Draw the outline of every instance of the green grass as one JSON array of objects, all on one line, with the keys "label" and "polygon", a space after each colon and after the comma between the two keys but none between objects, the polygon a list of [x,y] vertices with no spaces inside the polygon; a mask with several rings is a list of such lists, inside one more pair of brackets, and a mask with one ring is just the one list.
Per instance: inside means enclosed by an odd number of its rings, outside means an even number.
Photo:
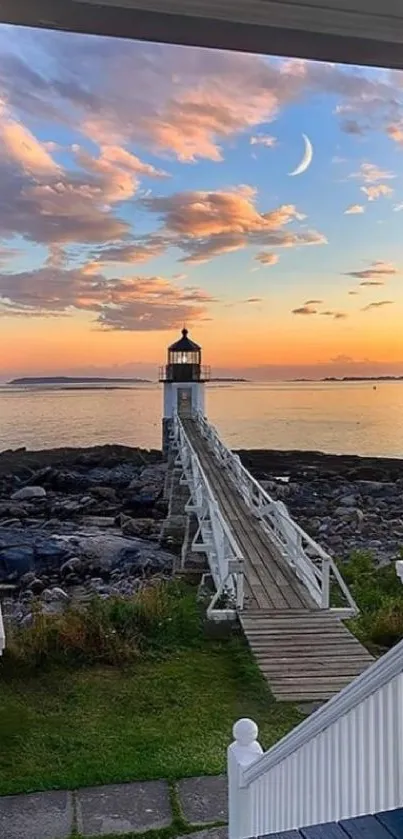
[{"label": "green grass", "polygon": [[358,551],[352,554],[348,562],[339,563],[339,568],[360,610],[358,617],[348,622],[349,627],[354,633],[373,653],[378,654],[391,647],[398,642],[403,639],[403,585],[397,576],[394,563],[382,568],[377,568],[370,552]]},{"label": "green grass", "polygon": [[55,788],[68,788],[141,779],[177,778],[195,775],[220,773],[224,770],[226,749],[230,741],[232,724],[241,716],[250,716],[259,724],[263,746],[267,748],[301,720],[294,706],[278,704],[273,700],[242,639],[235,637],[225,641],[203,639],[197,648],[180,650],[161,659],[142,660],[126,669],[105,666],[74,669],[54,668],[49,672],[10,676],[3,672],[0,696],[0,794],[5,794]]}]

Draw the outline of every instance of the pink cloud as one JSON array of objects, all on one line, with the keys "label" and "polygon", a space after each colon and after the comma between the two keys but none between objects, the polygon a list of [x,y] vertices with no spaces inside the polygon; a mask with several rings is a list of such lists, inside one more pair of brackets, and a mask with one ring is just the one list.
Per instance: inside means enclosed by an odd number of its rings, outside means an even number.
[{"label": "pink cloud", "polygon": [[347,208],[343,213],[349,215],[354,214],[361,214],[365,212],[365,207],[362,205],[357,204],[353,204],[348,207]]},{"label": "pink cloud", "polygon": [[362,310],[363,311],[369,311],[377,308],[381,308],[385,306],[390,305],[394,302],[393,301],[387,300],[383,300],[381,301],[373,302],[365,306]]},{"label": "pink cloud", "polygon": [[92,157],[88,152],[77,146],[73,147],[76,161],[85,171],[95,175],[105,200],[110,202],[123,201],[131,198],[138,188],[139,183],[138,175],[156,178],[166,177],[166,173],[142,161],[135,155],[123,148],[115,145],[110,146],[101,146],[98,157]]},{"label": "pink cloud", "polygon": [[311,306],[307,305],[298,308],[292,309],[292,313],[296,315],[303,315],[305,316],[317,314],[317,310]]},{"label": "pink cloud", "polygon": [[351,175],[350,178],[357,178],[365,183],[377,183],[385,180],[394,179],[397,175],[387,170],[383,169],[377,165],[370,162],[363,162],[360,166],[359,170]]},{"label": "pink cloud", "polygon": [[379,260],[373,262],[369,268],[363,270],[346,272],[346,275],[365,281],[379,280],[386,277],[397,275],[398,271],[393,264]]},{"label": "pink cloud", "polygon": [[157,214],[164,224],[159,233],[186,252],[183,261],[197,263],[204,262],[216,255],[238,250],[252,244],[268,246],[292,247],[302,245],[314,245],[326,243],[326,238],[316,231],[285,231],[283,227],[305,218],[294,205],[282,205],[266,212],[259,212],[255,204],[256,190],[248,186],[240,186],[232,190],[202,191],[193,191],[176,193],[169,196],[143,198],[142,203],[147,209]]},{"label": "pink cloud", "polygon": [[189,323],[207,318],[208,306],[215,299],[201,289],[192,287],[182,289],[167,279],[156,276],[135,276],[128,278],[107,280],[100,274],[89,274],[80,269],[67,269],[48,265],[40,270],[0,275],[0,300],[4,310],[10,315],[43,316],[67,314],[72,310],[92,312],[96,323],[103,328],[124,331],[138,331],[159,330],[179,328],[185,321]]},{"label": "pink cloud", "polygon": [[255,256],[255,260],[259,261],[262,265],[274,265],[278,263],[280,258],[276,253],[270,252],[261,251]]},{"label": "pink cloud", "polygon": [[363,193],[366,194],[369,201],[374,201],[381,197],[388,197],[393,194],[394,190],[385,184],[376,184],[378,185],[367,186],[363,186],[360,188]]}]

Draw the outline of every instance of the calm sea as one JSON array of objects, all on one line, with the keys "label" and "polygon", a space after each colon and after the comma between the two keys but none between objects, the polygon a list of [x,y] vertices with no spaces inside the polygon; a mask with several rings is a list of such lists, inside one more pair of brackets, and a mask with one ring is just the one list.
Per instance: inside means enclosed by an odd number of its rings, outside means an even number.
[{"label": "calm sea", "polygon": [[[207,415],[231,448],[309,449],[337,453],[403,457],[403,382],[367,383],[251,383],[208,386],[206,396]],[[97,387],[93,389],[15,388],[0,385],[0,450],[25,446],[31,449],[116,443],[145,447],[160,447],[161,431],[162,389],[157,385],[150,384],[111,389]]]}]

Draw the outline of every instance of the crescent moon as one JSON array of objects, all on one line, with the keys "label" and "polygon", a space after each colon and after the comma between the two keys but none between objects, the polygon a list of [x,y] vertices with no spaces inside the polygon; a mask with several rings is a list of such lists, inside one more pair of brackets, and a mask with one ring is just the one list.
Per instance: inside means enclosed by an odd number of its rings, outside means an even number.
[{"label": "crescent moon", "polygon": [[303,158],[301,162],[295,170],[289,173],[289,176],[294,176],[299,175],[305,172],[311,164],[313,156],[313,148],[311,142],[307,136],[303,133],[303,137],[305,145],[305,149]]}]

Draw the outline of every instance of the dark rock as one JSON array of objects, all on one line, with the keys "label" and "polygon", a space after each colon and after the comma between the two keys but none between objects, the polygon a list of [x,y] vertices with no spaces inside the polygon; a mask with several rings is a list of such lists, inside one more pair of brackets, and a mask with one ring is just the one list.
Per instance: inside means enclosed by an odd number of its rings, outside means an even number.
[{"label": "dark rock", "polygon": [[31,581],[31,582],[28,587],[30,591],[30,593],[35,594],[40,594],[44,591],[45,587],[45,583],[40,579],[36,577]]},{"label": "dark rock", "polygon": [[64,561],[71,556],[71,548],[63,541],[59,539],[50,537],[36,544],[35,553],[36,564],[41,568],[51,569],[52,568],[59,568]]},{"label": "dark rock", "polygon": [[117,496],[116,491],[113,487],[101,486],[97,486],[95,487],[91,487],[90,490],[91,494],[98,498],[108,501],[112,503],[117,503]]},{"label": "dark rock", "polygon": [[42,593],[41,599],[45,602],[55,602],[53,601],[68,602],[69,598],[68,594],[60,587],[54,587],[51,589],[45,589]]},{"label": "dark rock", "polygon": [[11,500],[16,501],[28,501],[46,498],[46,491],[43,487],[39,486],[27,486],[18,490],[12,495]]},{"label": "dark rock", "polygon": [[26,518],[29,514],[27,507],[27,505],[20,502],[14,501],[0,501],[0,519],[5,518],[14,518],[21,519]]},{"label": "dark rock", "polygon": [[33,571],[29,571],[21,577],[20,582],[21,587],[23,588],[27,587],[36,579],[36,575]]},{"label": "dark rock", "polygon": [[97,485],[102,487],[109,486],[115,488],[126,488],[138,473],[138,467],[130,463],[122,463],[110,469],[101,467],[90,470],[87,475],[89,483],[88,486]]},{"label": "dark rock", "polygon": [[29,571],[33,570],[34,566],[34,552],[32,547],[25,545],[10,545],[12,546],[0,548],[0,580],[5,581],[10,581],[18,579]]},{"label": "dark rock", "polygon": [[154,519],[148,518],[142,518],[134,519],[125,517],[121,517],[126,520],[124,520],[121,525],[122,534],[126,536],[131,536],[144,538],[150,535],[155,525]]},{"label": "dark rock", "polygon": [[64,563],[60,568],[60,575],[63,577],[74,574],[75,575],[80,575],[83,570],[83,565],[82,560],[76,557],[72,557]]}]

